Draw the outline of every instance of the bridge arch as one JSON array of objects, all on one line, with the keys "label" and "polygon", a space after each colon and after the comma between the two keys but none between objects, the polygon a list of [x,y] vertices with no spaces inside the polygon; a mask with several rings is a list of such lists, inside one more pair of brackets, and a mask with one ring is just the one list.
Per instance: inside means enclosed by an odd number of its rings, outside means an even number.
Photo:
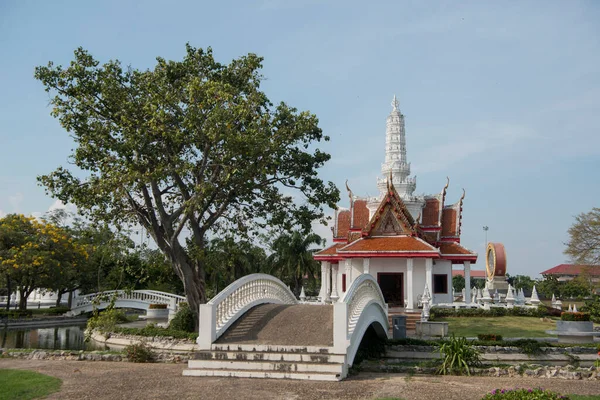
[{"label": "bridge arch", "polygon": [[369,274],[362,274],[355,280],[339,302],[334,305],[340,310],[334,312],[334,347],[340,349],[345,346],[346,360],[348,367],[352,366],[356,354],[362,340],[368,328],[372,325],[379,338],[387,338],[387,333],[389,329],[388,314],[388,308],[380,288],[374,277]]}]

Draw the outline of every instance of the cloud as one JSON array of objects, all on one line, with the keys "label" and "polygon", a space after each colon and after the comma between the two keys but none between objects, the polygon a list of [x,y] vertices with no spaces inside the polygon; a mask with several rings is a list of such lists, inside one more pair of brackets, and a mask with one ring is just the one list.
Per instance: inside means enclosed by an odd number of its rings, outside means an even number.
[{"label": "cloud", "polygon": [[0,210],[0,218],[3,218],[7,215],[4,211]]},{"label": "cloud", "polygon": [[20,210],[21,203],[23,202],[24,197],[22,193],[19,192],[14,195],[8,197],[8,201],[12,208],[12,212],[18,213]]}]

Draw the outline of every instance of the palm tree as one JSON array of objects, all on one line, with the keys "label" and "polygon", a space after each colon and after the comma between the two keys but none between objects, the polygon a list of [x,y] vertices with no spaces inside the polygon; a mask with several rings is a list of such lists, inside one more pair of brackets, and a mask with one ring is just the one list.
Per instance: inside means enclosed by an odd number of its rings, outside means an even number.
[{"label": "palm tree", "polygon": [[310,249],[313,245],[320,246],[324,245],[324,240],[319,235],[312,233],[305,236],[296,230],[290,233],[283,234],[274,241],[271,247],[273,253],[269,258],[269,272],[291,286],[294,294],[299,295],[302,287],[304,278],[307,277],[309,281],[316,281],[315,277],[319,264],[313,258],[314,249]]}]

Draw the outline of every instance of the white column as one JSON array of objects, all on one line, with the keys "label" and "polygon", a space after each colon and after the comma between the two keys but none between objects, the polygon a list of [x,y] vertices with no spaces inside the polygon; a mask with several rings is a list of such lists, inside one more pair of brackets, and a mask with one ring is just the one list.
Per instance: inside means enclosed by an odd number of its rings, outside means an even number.
[{"label": "white column", "polygon": [[332,302],[335,303],[339,298],[337,286],[338,276],[338,264],[332,264],[332,269],[331,267],[332,275],[331,279],[332,285],[331,295],[330,297]]},{"label": "white column", "polygon": [[346,291],[349,289],[352,283],[352,259],[346,259],[345,262],[346,283]]},{"label": "white column", "polygon": [[433,262],[432,258],[427,258],[425,259],[426,271],[426,283],[429,290],[431,294],[432,301],[431,304],[433,304],[433,300],[434,294],[433,296],[432,275],[432,266]]},{"label": "white column", "polygon": [[370,258],[363,258],[363,273],[365,274],[369,274],[370,272]]},{"label": "white column", "polygon": [[407,298],[408,300],[406,305],[405,303],[405,308],[409,310],[414,309],[413,276],[413,259],[408,257],[407,262],[407,274],[406,281]]},{"label": "white column", "polygon": [[326,261],[321,261],[321,286],[319,294],[319,298],[320,302],[325,302],[327,297],[328,291],[327,282],[329,265],[330,263]]},{"label": "white column", "polygon": [[463,263],[464,267],[465,291],[465,297],[464,301],[468,304],[471,303],[471,286],[470,265],[470,261],[466,261]]}]

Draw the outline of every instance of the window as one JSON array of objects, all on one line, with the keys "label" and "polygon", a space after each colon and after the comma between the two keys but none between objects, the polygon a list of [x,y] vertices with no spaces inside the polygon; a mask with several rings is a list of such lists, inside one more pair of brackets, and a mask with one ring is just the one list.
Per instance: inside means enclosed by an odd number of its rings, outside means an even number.
[{"label": "window", "polygon": [[342,274],[342,292],[346,293],[346,274]]},{"label": "window", "polygon": [[433,277],[433,293],[436,294],[447,294],[448,292],[448,275],[446,274],[434,274]]}]

